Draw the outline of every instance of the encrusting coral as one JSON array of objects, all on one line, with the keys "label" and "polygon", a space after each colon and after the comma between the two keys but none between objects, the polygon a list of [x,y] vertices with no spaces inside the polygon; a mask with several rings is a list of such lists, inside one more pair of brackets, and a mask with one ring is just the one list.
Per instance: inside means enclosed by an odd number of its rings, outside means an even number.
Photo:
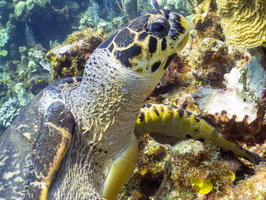
[{"label": "encrusting coral", "polygon": [[[265,61],[266,53],[265,47],[258,47],[247,50],[242,49],[261,45],[263,38],[259,33],[253,39],[257,40],[256,46],[248,45],[243,41],[236,45],[230,43],[226,32],[221,25],[222,16],[217,16],[218,8],[215,0],[196,1],[200,4],[196,10],[196,15],[193,19],[195,29],[191,42],[178,56],[169,67],[165,75],[168,84],[157,88],[147,100],[147,102],[160,102],[177,105],[198,114],[205,119],[216,126],[225,136],[229,140],[265,157],[266,123],[265,119],[266,85],[266,65]],[[212,145],[195,142],[189,140],[176,145],[175,148],[156,146],[156,149],[165,150],[150,158],[150,165],[144,165],[141,159],[134,176],[121,194],[120,199],[158,199],[203,199],[214,200],[222,199],[226,200],[233,199],[266,199],[265,182],[266,168],[263,164],[252,168],[245,162],[246,166],[232,157],[225,157],[223,153],[219,154]],[[145,145],[145,151],[140,150],[140,157],[147,163],[147,155],[154,151],[154,144],[146,138],[142,139],[141,150]],[[196,151],[188,151],[184,154],[178,150],[192,148]],[[156,173],[154,166],[160,166],[160,173]],[[196,93],[194,99],[190,98],[192,93]],[[237,28],[237,24],[231,24],[232,28]],[[148,173],[143,174],[143,166]],[[244,4],[246,1],[238,1]],[[239,32],[235,36],[243,34]]]},{"label": "encrusting coral", "polygon": [[15,5],[14,9],[15,8],[14,14],[17,16],[21,16],[22,14],[25,10],[26,6],[26,2],[24,1],[20,1]]},{"label": "encrusting coral", "polygon": [[[211,122],[226,134],[227,138],[263,156],[266,145],[262,143],[266,137],[265,106],[266,97],[265,80],[265,61],[247,56],[246,51],[231,48],[226,43],[238,48],[248,48],[261,45],[266,31],[266,0],[251,1],[239,0],[199,0],[195,1],[198,5],[197,10],[198,15],[194,17],[195,29],[193,38],[188,46],[173,62],[165,76],[168,83],[163,87],[157,88],[146,102],[160,102],[178,105],[198,114]],[[174,147],[158,144],[147,135],[142,138],[140,145],[140,158],[134,176],[126,186],[118,199],[173,199],[231,199],[266,199],[266,192],[263,186],[266,182],[266,171],[265,166],[261,165],[255,170],[245,167],[243,163],[231,157],[221,157],[217,148],[211,145],[190,140],[182,142]],[[100,44],[104,37],[102,33],[95,33],[86,29],[85,30],[71,34],[64,45],[55,48],[49,51],[46,57],[53,68],[51,72],[54,79],[71,76],[82,76],[84,66],[92,51]],[[210,95],[221,99],[226,112],[222,111],[211,113],[201,108],[202,104],[197,107],[190,93],[195,93],[199,87],[214,91]],[[15,75],[22,77],[26,88],[31,88],[44,79],[36,76],[32,78],[23,73],[25,66],[30,67],[29,55],[21,55],[21,63],[15,62],[9,62],[7,66],[16,70]],[[237,115],[231,112],[232,101],[227,100],[226,95],[236,98],[242,107],[246,106],[244,110],[238,110]],[[244,86],[243,90],[248,90],[247,98],[237,96],[242,90],[235,91],[234,88]],[[3,83],[9,87],[13,79],[7,77]],[[26,49],[20,54],[27,54],[31,51]],[[16,16],[24,16],[23,11]],[[211,101],[208,106],[216,106]],[[233,79],[236,85],[230,85]],[[256,63],[261,63],[259,70]],[[255,75],[259,79],[252,80]],[[36,67],[38,62],[35,57]],[[217,4],[219,15],[217,16]]]},{"label": "encrusting coral", "polygon": [[14,44],[9,52],[9,54],[12,59],[7,60],[3,66],[2,64],[2,71],[0,72],[2,76],[0,80],[1,89],[0,100],[0,112],[1,116],[0,123],[0,136],[2,131],[5,127],[9,126],[12,121],[18,113],[18,111],[21,107],[26,105],[40,90],[48,85],[49,74],[47,72],[39,63],[43,57],[46,50],[43,46],[39,44],[35,44],[32,48],[28,48],[25,46],[19,46],[19,47]]},{"label": "encrusting coral", "polygon": [[154,141],[147,135],[142,138],[139,146],[140,152],[140,157],[133,178],[124,186],[123,190],[119,195],[118,200],[127,199],[157,199],[161,200],[176,199],[184,199],[193,200],[197,199],[206,200],[213,200],[223,199],[225,200],[234,199],[241,200],[246,195],[252,199],[264,199],[266,196],[263,185],[265,184],[265,175],[266,167],[262,165],[254,168],[249,168],[234,158],[219,152],[216,147],[208,143],[203,143],[191,140],[181,142],[173,147],[159,144]]},{"label": "encrusting coral", "polygon": [[[190,44],[185,49],[174,61],[165,75],[168,84],[157,88],[146,102],[160,102],[177,105],[199,114],[217,126],[226,136],[230,140],[239,143],[249,149],[263,155],[263,147],[262,143],[266,136],[262,134],[266,126],[262,119],[263,108],[258,110],[258,101],[253,101],[252,97],[260,98],[257,85],[251,81],[254,73],[241,74],[248,79],[239,79],[234,76],[238,86],[245,86],[250,92],[256,90],[251,98],[243,98],[236,95],[236,99],[240,100],[239,105],[245,106],[249,109],[237,110],[240,114],[236,117],[234,113],[229,113],[232,101],[227,101],[225,94],[237,94],[229,86],[232,82],[230,78],[235,70],[248,68],[253,64],[260,62],[254,58],[254,62],[249,61],[246,51],[233,48],[225,44],[225,37],[217,13],[217,7],[215,1],[206,1],[199,14],[194,20],[196,29]],[[247,184],[245,178],[250,176],[259,183],[259,177],[263,177],[264,167],[259,165],[260,173],[257,177],[256,172],[239,161],[231,157],[223,158],[217,148],[209,144],[204,144],[190,140],[183,142],[172,148],[168,146],[158,144],[145,135],[140,145],[140,158],[134,176],[120,194],[119,199],[147,199],[151,198],[158,199],[228,199],[232,196],[237,199],[236,193],[240,195],[246,190],[251,193],[250,197],[263,198],[265,192],[259,188],[264,182],[262,181],[254,187],[259,192],[255,195],[252,191],[253,183]],[[70,36],[69,44],[52,49],[46,56],[54,68],[53,79],[69,76],[74,76],[82,74],[83,59],[89,56],[91,52],[85,52],[83,47],[87,45],[89,40],[82,41],[83,34],[77,32]],[[198,87],[210,85],[213,91],[211,95],[224,100],[222,104],[229,106],[223,111],[211,113],[196,105],[190,93],[196,93]],[[212,101],[209,106],[215,106]],[[227,85],[224,78],[225,73],[226,77]],[[249,110],[248,115],[245,110]],[[249,62],[253,63],[246,66]]]},{"label": "encrusting coral", "polygon": [[7,31],[7,29],[3,28],[0,26],[0,48],[4,47],[7,42],[9,38]]},{"label": "encrusting coral", "polygon": [[[11,99],[10,97],[9,100],[4,103],[0,108],[0,127],[2,126],[6,127],[10,126],[10,125],[13,120],[18,114],[20,110],[20,106],[18,106],[19,104],[18,100],[15,98]],[[0,134],[1,136],[1,131]]]},{"label": "encrusting coral", "polygon": [[85,65],[87,60],[96,47],[103,41],[103,34],[102,30],[95,32],[91,29],[86,29],[84,30],[75,32],[68,36],[67,40],[65,41],[63,45],[58,46],[52,49],[47,53],[46,58],[50,63],[52,68],[51,71],[52,75],[52,79],[55,80],[59,78],[78,76],[82,76]]},{"label": "encrusting coral", "polygon": [[262,45],[263,39],[266,35],[266,0],[251,0],[253,1],[247,0],[217,0],[218,12],[221,19],[221,24],[226,38],[226,42],[231,45],[238,48],[250,48]]}]

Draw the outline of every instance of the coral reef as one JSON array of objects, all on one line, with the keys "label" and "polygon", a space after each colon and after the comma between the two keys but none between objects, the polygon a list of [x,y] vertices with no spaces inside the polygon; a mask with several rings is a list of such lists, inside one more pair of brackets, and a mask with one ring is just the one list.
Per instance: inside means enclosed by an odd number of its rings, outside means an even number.
[{"label": "coral reef", "polygon": [[192,10],[192,8],[188,1],[186,0],[187,1],[179,0],[158,0],[158,2],[161,8],[168,9],[179,13],[187,17],[189,16]]},{"label": "coral reef", "polygon": [[[33,48],[28,49],[27,47],[23,46],[19,47],[18,50],[20,54],[18,59],[6,61],[1,70],[2,76],[0,80],[1,88],[0,99],[1,113],[2,121],[3,121],[0,125],[0,132],[6,128],[18,113],[19,108],[26,105],[39,91],[48,85],[50,75],[47,72],[39,63],[43,59],[45,50],[40,44],[36,44]],[[9,53],[14,54],[13,50]]]},{"label": "coral reef", "polygon": [[221,18],[221,24],[223,28],[226,38],[227,43],[235,47],[240,48],[250,48],[260,46],[262,43],[263,39],[266,35],[266,1],[264,0],[245,1],[241,0],[217,0],[218,10],[219,15]]},{"label": "coral reef", "polygon": [[[166,74],[166,78],[168,82],[164,87],[157,88],[152,94],[147,101],[150,102],[161,102],[180,106],[200,115],[212,123],[222,131],[228,138],[241,140],[250,145],[257,143],[263,143],[266,138],[265,107],[265,84],[266,80],[265,63],[265,48],[261,47],[247,50],[235,49],[225,43],[225,39],[217,12],[217,7],[214,1],[201,1],[193,20],[195,24],[195,31],[192,39],[190,43],[172,64]],[[190,95],[194,93],[195,102]]]},{"label": "coral reef", "polygon": [[127,16],[128,19],[132,19],[138,16],[139,16],[140,11],[139,10],[138,5],[138,1],[136,0],[124,0],[123,5],[120,5],[119,3],[120,8],[123,12],[125,16]]},{"label": "coral reef", "polygon": [[[3,104],[0,108],[0,127],[8,127],[16,116],[18,115],[21,107],[19,104],[18,100],[14,98],[12,100],[11,98]],[[0,130],[0,134],[1,136],[1,132]]]},{"label": "coral reef", "polygon": [[4,47],[8,40],[9,39],[7,31],[5,28],[1,28],[0,31],[0,47]]},{"label": "coral reef", "polygon": [[[264,47],[253,48],[265,42],[266,16],[265,0],[248,1],[208,0],[195,0],[193,5],[189,1],[165,0],[158,0],[159,5],[164,8],[173,10],[191,18],[190,12],[195,13],[192,20],[195,24],[195,30],[189,43],[173,62],[166,73],[161,85],[153,91],[147,102],[160,102],[177,105],[200,115],[221,130],[227,139],[239,144],[244,147],[265,157],[266,123],[265,107],[266,103],[266,51]],[[0,100],[0,130],[9,125],[18,112],[21,106],[25,105],[32,97],[48,84],[50,76],[53,80],[64,77],[82,75],[86,61],[93,51],[103,40],[106,36],[98,29],[103,28],[105,32],[111,32],[129,19],[148,11],[154,10],[148,1],[133,1],[123,0],[120,5],[115,1],[67,1],[31,0],[17,1],[0,1],[0,56],[1,60],[0,75],[1,83]],[[172,147],[156,143],[147,135],[141,139],[140,148],[140,158],[133,177],[120,194],[119,199],[246,199],[265,199],[266,170],[263,164],[253,168],[247,163],[225,155],[212,145],[189,140]],[[44,60],[46,49],[51,49]],[[62,46],[52,45],[61,43],[65,40]],[[73,33],[77,29],[82,30]],[[47,70],[51,70],[50,75]]]},{"label": "coral reef", "polygon": [[248,167],[238,160],[227,155],[221,154],[217,151],[217,148],[210,144],[205,144],[194,140],[183,141],[172,147],[158,144],[147,135],[142,138],[139,146],[140,150],[140,158],[136,169],[132,179],[125,186],[120,194],[118,199],[186,199],[190,200],[199,199],[206,199],[210,200],[219,199],[243,199],[246,194],[251,199],[264,199],[266,195],[263,185],[265,184],[266,169],[263,164],[253,169]]},{"label": "coral reef", "polygon": [[[82,16],[80,17],[79,24],[79,29],[83,29],[89,27],[98,29],[102,28],[107,32],[111,32],[118,28],[127,21],[127,13],[125,9],[125,7],[126,1],[122,1],[122,4],[118,3],[118,1],[110,1],[106,0],[102,1],[101,1],[94,0],[90,1],[89,5],[86,11],[82,13]],[[134,8],[133,10],[131,6],[131,11],[133,12]]]},{"label": "coral reef", "polygon": [[96,47],[103,41],[103,33],[100,29],[98,32],[95,32],[91,29],[86,29],[86,30],[75,32],[68,36],[67,41],[66,39],[65,45],[61,45],[56,47],[52,49],[47,53],[46,58],[49,62],[52,68],[51,71],[52,75],[52,79],[55,80],[59,78],[68,77],[78,76],[82,76],[85,66],[87,60]]},{"label": "coral reef", "polygon": [[19,17],[19,15],[20,17],[25,10],[26,8],[26,2],[24,1],[20,1],[16,4],[15,4],[14,8],[14,12],[15,16]]},{"label": "coral reef", "polygon": [[[239,95],[235,90],[231,89],[221,89],[219,90],[208,87],[199,87],[196,94],[193,95],[194,98],[200,109],[204,113],[210,113],[213,115],[219,115],[225,119],[223,120],[234,118],[236,122],[242,121],[246,121],[246,123],[250,123],[256,119],[258,110],[257,109],[256,103],[252,101],[252,100],[248,95],[242,94]],[[232,103],[226,103],[230,101]]]},{"label": "coral reef", "polygon": [[232,68],[229,73],[224,74],[226,89],[212,89],[209,87],[200,87],[193,96],[201,111],[202,111],[201,116],[205,117],[212,121],[225,135],[231,138],[245,141],[249,145],[256,143],[263,143],[266,137],[265,106],[264,98],[262,95],[265,89],[266,73],[265,53],[259,48],[250,50],[250,60],[243,59],[237,62],[236,67]]},{"label": "coral reef", "polygon": [[[97,1],[88,1],[84,2],[74,1],[27,0],[16,0],[12,1],[0,1],[0,66],[1,89],[0,98],[0,107],[10,98],[16,98],[21,106],[25,105],[32,97],[48,84],[50,75],[48,73],[50,66],[47,61],[44,60],[44,56],[47,51],[46,49],[50,49],[52,45],[60,43],[64,41],[67,35],[71,33],[79,27],[82,16],[91,16],[96,13],[99,20],[96,24],[92,24],[93,29],[101,26],[111,31],[121,24],[123,20],[123,15],[118,8],[115,1],[104,1],[104,3]],[[72,71],[76,72],[72,75],[82,75],[81,69],[85,64],[87,58],[90,54],[102,40],[99,40],[100,37],[95,36],[86,39],[90,40],[88,44],[81,43],[80,50],[77,49],[78,47],[71,49],[76,52],[70,55],[74,56],[72,64],[62,69],[64,76],[58,76],[56,78],[71,75]],[[92,9],[93,3],[100,5],[101,10]],[[72,40],[77,41],[79,36],[73,34]],[[85,30],[90,24],[83,24],[81,28]],[[88,9],[92,12],[86,14]],[[57,60],[53,58],[54,64]],[[103,25],[108,23],[108,26]]]},{"label": "coral reef", "polygon": [[244,58],[236,63],[236,67],[231,70],[229,74],[225,74],[225,83],[226,87],[230,89],[234,89],[238,92],[242,94],[248,94],[245,96],[250,96],[257,104],[263,105],[264,103],[261,94],[266,87],[265,83],[266,77],[266,65],[265,56],[266,58],[265,50],[262,46],[261,48],[257,48],[249,49],[247,53],[245,54]]},{"label": "coral reef", "polygon": [[[223,17],[219,16],[216,1],[210,0],[196,1],[197,5],[194,17],[195,29],[190,42],[169,67],[165,75],[167,83],[155,89],[146,102],[160,102],[177,105],[200,115],[220,130],[227,139],[240,145],[265,157],[266,125],[265,115],[266,86],[266,51],[264,47],[259,47],[246,50],[241,48],[253,46],[242,46],[246,42],[240,42],[232,47],[228,41],[228,36],[221,23]],[[159,146],[156,148],[165,148],[165,152],[157,154],[162,162],[157,162],[156,155],[150,160],[151,164],[147,169],[153,169],[152,165],[160,166],[162,170],[160,176],[155,176],[156,170],[150,170],[147,176],[142,176],[141,160],[136,170],[133,178],[125,188],[121,197],[132,199],[223,199],[266,199],[266,192],[263,185],[265,184],[266,169],[264,163],[252,169],[246,162],[245,164],[223,154],[219,154],[212,145],[189,141],[179,143],[173,148]],[[147,150],[153,152],[154,147],[146,136],[142,141],[141,150],[144,145]],[[188,148],[199,149],[199,151],[187,152],[184,156],[180,150],[176,154],[170,150],[179,148],[183,150]],[[142,150],[140,157],[145,160],[147,156]],[[237,24],[230,24],[230,28],[237,28]],[[260,33],[260,37],[253,37],[254,40],[262,40]],[[211,163],[212,167],[204,164]],[[153,189],[146,189],[147,185]],[[243,34],[239,32],[235,36]],[[156,184],[152,185],[153,180]]]}]

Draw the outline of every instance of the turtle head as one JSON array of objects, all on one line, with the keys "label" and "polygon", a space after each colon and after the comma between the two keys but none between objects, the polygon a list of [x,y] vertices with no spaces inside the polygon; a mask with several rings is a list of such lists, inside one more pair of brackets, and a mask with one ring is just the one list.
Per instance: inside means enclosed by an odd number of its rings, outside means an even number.
[{"label": "turtle head", "polygon": [[168,10],[159,10],[145,14],[133,20],[109,37],[106,41],[101,44],[98,48],[107,48],[115,59],[117,64],[121,64],[125,68],[133,70],[137,74],[150,78],[155,78],[154,75],[159,80],[177,53],[183,49],[189,38],[189,33],[194,27],[192,23],[182,16]]}]

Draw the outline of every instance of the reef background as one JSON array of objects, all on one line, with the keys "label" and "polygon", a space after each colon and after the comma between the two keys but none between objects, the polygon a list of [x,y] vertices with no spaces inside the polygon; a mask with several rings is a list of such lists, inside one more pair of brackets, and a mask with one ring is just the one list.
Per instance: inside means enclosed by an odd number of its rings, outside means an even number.
[{"label": "reef background", "polygon": [[[85,62],[89,55],[107,35],[111,33],[133,18],[137,17],[143,12],[154,10],[148,1],[138,0],[68,0],[4,0],[0,2],[0,108],[0,135],[10,124],[14,118],[19,112],[20,108],[25,105],[42,89],[55,79],[61,76],[55,73],[64,73],[61,77],[78,75],[82,75],[82,69]],[[71,60],[63,58],[59,61],[51,62],[51,58],[45,59],[47,51],[61,44],[70,44],[83,39],[92,45],[88,46],[81,44],[85,49],[81,52],[75,52],[86,56],[80,55],[80,59],[69,54]],[[188,14],[183,2],[172,1],[171,8],[180,7],[184,8],[180,12]],[[68,69],[72,60],[76,61],[76,65],[71,67],[70,71],[65,68],[61,68],[57,62],[65,62]],[[75,31],[83,31],[83,33],[69,35]],[[93,34],[99,36],[91,40]],[[50,65],[55,66],[55,70],[52,69]],[[50,63],[46,61],[50,59]]]},{"label": "reef background", "polygon": [[[146,102],[164,103],[178,106],[197,114],[218,128],[227,139],[265,157],[266,123],[265,109],[266,103],[266,2],[262,0],[249,1],[241,0],[228,1],[224,0],[158,0],[161,7],[175,11],[191,19],[195,25],[195,29],[192,33],[189,43],[173,62],[158,86],[148,98]],[[68,0],[28,0],[24,1],[15,0],[11,1],[0,1],[0,134],[7,128],[18,113],[22,106],[26,105],[37,93],[51,82],[59,78],[71,76],[81,76],[87,59],[96,47],[111,33],[122,25],[144,12],[154,10],[148,1],[138,0],[111,1],[107,0],[74,1]],[[140,157],[133,177],[120,194],[119,199],[266,199],[266,169],[264,164],[253,166],[248,162],[220,153],[218,149],[212,145],[190,140],[184,141],[173,147],[159,144],[147,135],[140,139]],[[199,182],[204,186],[199,188]]]}]

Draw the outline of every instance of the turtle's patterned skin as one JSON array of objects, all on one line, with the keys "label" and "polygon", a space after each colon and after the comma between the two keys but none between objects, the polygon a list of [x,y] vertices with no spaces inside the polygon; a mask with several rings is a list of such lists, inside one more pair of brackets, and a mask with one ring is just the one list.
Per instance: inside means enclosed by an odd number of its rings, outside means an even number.
[{"label": "turtle's patterned skin", "polygon": [[98,47],[87,62],[83,78],[67,78],[55,82],[46,88],[29,103],[1,138],[0,143],[0,199],[104,199],[115,199],[122,186],[127,182],[133,172],[138,153],[138,143],[136,137],[150,132],[159,141],[169,138],[185,139],[190,138],[211,141],[227,151],[233,151],[236,155],[246,158],[254,163],[258,163],[261,159],[255,154],[238,147],[222,138],[220,133],[203,120],[188,112],[178,108],[164,105],[145,105],[139,110],[143,102],[157,84],[170,63],[178,51],[182,50],[187,41],[193,25],[182,16],[167,10],[158,10],[139,17],[117,31]]}]

